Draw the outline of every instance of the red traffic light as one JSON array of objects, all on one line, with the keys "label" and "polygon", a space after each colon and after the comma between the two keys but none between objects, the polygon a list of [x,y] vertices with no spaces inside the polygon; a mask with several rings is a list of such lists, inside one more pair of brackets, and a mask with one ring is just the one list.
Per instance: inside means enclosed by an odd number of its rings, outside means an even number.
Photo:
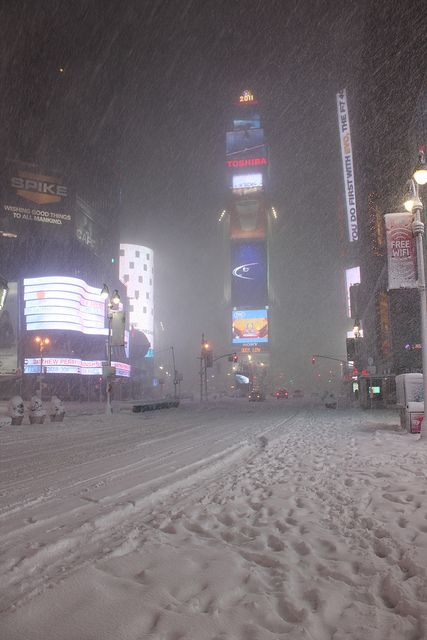
[{"label": "red traffic light", "polygon": [[232,361],[234,362],[238,362],[238,357],[237,353],[233,353],[232,357]]},{"label": "red traffic light", "polygon": [[315,365],[316,363],[316,357],[313,355],[311,359],[312,365]]}]

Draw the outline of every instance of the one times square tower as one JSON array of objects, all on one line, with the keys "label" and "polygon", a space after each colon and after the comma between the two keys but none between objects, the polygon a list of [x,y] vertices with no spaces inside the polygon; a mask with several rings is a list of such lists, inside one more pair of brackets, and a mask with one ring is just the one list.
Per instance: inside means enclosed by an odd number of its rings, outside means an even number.
[{"label": "one times square tower", "polygon": [[236,377],[237,384],[259,387],[264,386],[269,366],[269,351],[272,343],[269,328],[269,278],[268,257],[269,215],[272,210],[267,198],[268,176],[268,152],[256,97],[250,90],[244,90],[234,103],[226,135],[226,158],[227,204],[224,214],[227,230],[226,234],[230,260],[225,283],[225,297],[230,303],[231,325],[232,329],[231,348],[239,356],[239,373]]}]

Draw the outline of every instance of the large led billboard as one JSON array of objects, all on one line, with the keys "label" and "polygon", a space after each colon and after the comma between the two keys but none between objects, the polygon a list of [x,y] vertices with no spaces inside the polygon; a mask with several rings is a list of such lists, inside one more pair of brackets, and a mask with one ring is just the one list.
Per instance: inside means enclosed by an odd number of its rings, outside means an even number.
[{"label": "large led billboard", "polygon": [[245,129],[228,132],[226,134],[226,155],[227,159],[232,159],[238,157],[245,157],[241,154],[246,154],[254,156],[262,155],[260,154],[265,145],[264,129],[260,128],[255,129]]},{"label": "large led billboard", "polygon": [[239,118],[233,120],[233,127],[235,131],[246,131],[249,129],[257,129],[261,128],[260,119],[259,114],[255,114],[249,118]]},{"label": "large led billboard", "polygon": [[247,242],[233,242],[231,246],[231,301],[233,306],[240,307],[248,307],[261,306],[266,304],[268,291],[267,286],[267,257],[266,244],[263,242]]},{"label": "large led billboard", "polygon": [[[43,369],[48,374],[89,375],[101,376],[105,362],[98,360],[93,361],[83,360],[79,358],[67,358],[61,357],[57,358],[51,357],[43,357]],[[24,374],[40,374],[40,358],[29,357],[24,359]],[[116,370],[116,376],[121,377],[130,377],[131,368],[129,364],[113,361],[112,365]]]},{"label": "large led billboard", "polygon": [[51,277],[30,278],[24,279],[24,310],[26,327],[27,331],[39,331],[58,330],[75,331],[90,335],[107,335],[108,331],[105,325],[105,302],[100,294],[100,289],[90,286],[84,281],[76,278],[61,276],[49,276]]},{"label": "large led billboard", "polygon": [[261,173],[255,173],[251,174],[247,174],[233,175],[232,179],[232,183],[233,189],[241,190],[242,189],[261,189],[263,185],[263,177]]},{"label": "large led billboard", "polygon": [[267,213],[263,195],[260,191],[259,193],[236,197],[234,199],[230,211],[230,238],[234,240],[241,239],[262,239],[266,237],[267,223]]},{"label": "large led billboard", "polygon": [[245,310],[241,309],[232,311],[232,340],[233,344],[255,344],[268,342],[268,320],[267,309]]}]

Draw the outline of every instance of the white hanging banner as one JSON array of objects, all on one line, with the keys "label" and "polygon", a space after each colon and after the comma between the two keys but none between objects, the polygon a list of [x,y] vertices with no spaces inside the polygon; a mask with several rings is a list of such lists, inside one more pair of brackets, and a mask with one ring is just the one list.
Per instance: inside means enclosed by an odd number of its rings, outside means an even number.
[{"label": "white hanging banner", "polygon": [[354,171],[353,164],[350,127],[346,91],[344,88],[337,95],[337,108],[342,157],[346,202],[348,225],[349,241],[353,242],[358,240],[358,228],[356,204]]},{"label": "white hanging banner", "polygon": [[417,286],[416,250],[415,241],[412,231],[412,225],[413,217],[412,213],[404,212],[400,213],[391,213],[385,214],[386,237],[387,245],[388,271],[388,289],[413,288]]}]

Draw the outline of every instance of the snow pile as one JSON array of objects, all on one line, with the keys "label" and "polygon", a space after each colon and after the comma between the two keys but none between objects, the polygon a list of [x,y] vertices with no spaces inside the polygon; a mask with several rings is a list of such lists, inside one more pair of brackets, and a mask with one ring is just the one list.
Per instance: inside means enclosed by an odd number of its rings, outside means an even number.
[{"label": "snow pile", "polygon": [[[146,639],[167,640],[308,640],[421,640],[427,637],[427,438],[419,440],[399,430],[397,414],[310,410],[289,406],[240,404],[203,410],[196,406],[143,420],[132,416],[80,418],[57,435],[57,470],[43,482],[61,492],[68,508],[40,496],[36,506],[31,503],[27,484],[17,511],[13,511],[13,488],[3,494],[8,502],[0,522],[4,552],[1,569],[8,586],[3,593],[2,636],[4,640]],[[92,428],[92,450],[105,448],[101,474],[80,465],[81,486],[59,466],[61,451],[72,445],[68,434],[74,429],[74,437],[86,438],[86,461],[90,460],[88,445]],[[115,455],[112,445],[118,427],[124,450]],[[17,528],[19,520],[24,525],[23,534]],[[12,434],[6,443],[13,449]]]}]

